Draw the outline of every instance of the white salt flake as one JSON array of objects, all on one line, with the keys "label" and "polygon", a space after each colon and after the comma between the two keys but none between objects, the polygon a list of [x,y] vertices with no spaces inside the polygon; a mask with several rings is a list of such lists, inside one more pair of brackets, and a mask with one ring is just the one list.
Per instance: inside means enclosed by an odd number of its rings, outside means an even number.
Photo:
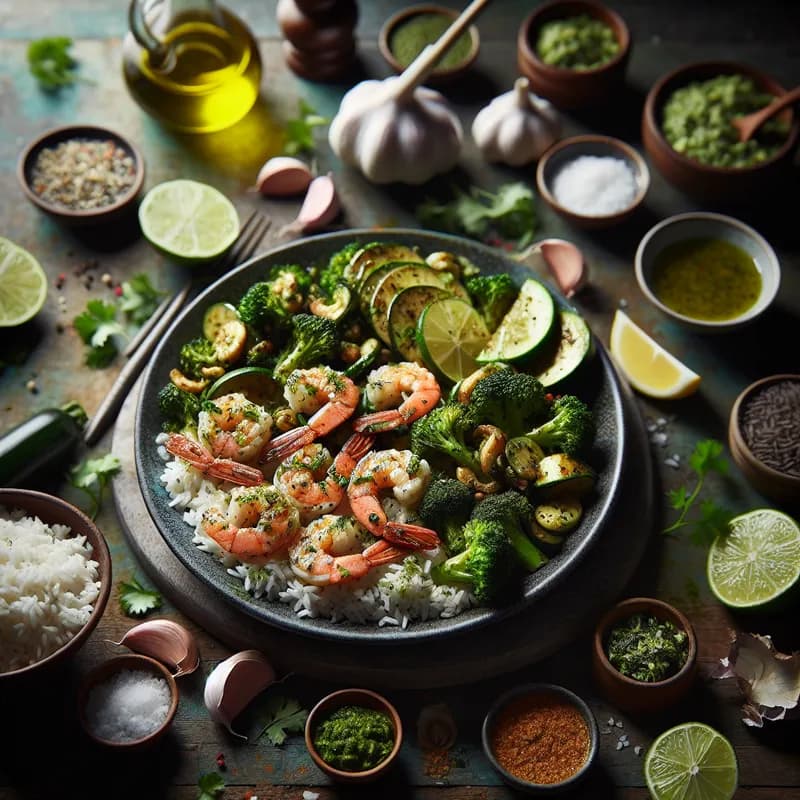
[{"label": "white salt flake", "polygon": [[613,727],[615,723],[615,721],[613,717],[609,717],[607,724],[609,727]]},{"label": "white salt flake", "polygon": [[636,745],[634,748],[634,753],[637,755],[641,755],[643,748],[641,745]]},{"label": "white salt flake", "polygon": [[618,741],[616,745],[616,749],[617,751],[622,750],[623,746],[623,743],[619,741]]},{"label": "white salt flake", "polygon": [[618,304],[619,308],[624,309],[628,308],[628,303],[627,299],[623,298],[619,298]]},{"label": "white salt flake", "polygon": [[623,727],[623,723],[621,720],[617,720],[616,723],[616,727],[621,728]]},{"label": "white salt flake", "polygon": [[305,790],[302,796],[304,800],[318,800],[320,794],[316,792]]}]

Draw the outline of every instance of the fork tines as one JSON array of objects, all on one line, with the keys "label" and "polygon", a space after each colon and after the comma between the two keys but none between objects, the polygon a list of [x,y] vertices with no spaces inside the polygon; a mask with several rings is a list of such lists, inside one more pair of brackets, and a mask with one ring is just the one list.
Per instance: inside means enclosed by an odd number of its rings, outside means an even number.
[{"label": "fork tines", "polygon": [[253,210],[242,225],[236,240],[220,263],[221,271],[227,271],[252,257],[261,241],[271,225],[271,220],[258,211]]}]

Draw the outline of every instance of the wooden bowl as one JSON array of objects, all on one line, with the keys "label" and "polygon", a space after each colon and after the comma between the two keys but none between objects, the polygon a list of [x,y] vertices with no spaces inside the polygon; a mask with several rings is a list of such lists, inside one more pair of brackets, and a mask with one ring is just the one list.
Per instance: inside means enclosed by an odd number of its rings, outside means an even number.
[{"label": "wooden bowl", "polygon": [[[676,704],[690,688],[695,678],[697,665],[697,641],[692,625],[682,612],[665,602],[654,598],[636,597],[620,602],[605,613],[597,624],[594,634],[592,659],[594,679],[608,701],[620,710],[632,713],[656,713]],[[607,637],[613,626],[637,613],[645,613],[670,622],[686,633],[688,640],[687,660],[679,671],[665,680],[654,682],[640,681],[624,675],[613,666],[606,655],[605,645]]]},{"label": "wooden bowl", "polygon": [[[381,695],[366,689],[350,688],[334,692],[324,697],[312,708],[305,725],[305,740],[308,751],[316,765],[335,781],[345,783],[364,783],[376,780],[387,772],[397,758],[403,738],[402,724],[398,713],[393,704]],[[388,715],[392,721],[395,736],[392,750],[384,760],[371,769],[354,772],[339,769],[325,762],[317,750],[313,741],[318,725],[340,707],[353,705],[380,711]]]},{"label": "wooden bowl", "polygon": [[74,535],[83,535],[92,548],[92,559],[98,563],[98,578],[101,584],[99,593],[87,622],[73,637],[57,650],[37,662],[13,671],[0,672],[0,685],[20,679],[45,679],[55,667],[61,667],[70,660],[85,643],[103,615],[110,593],[112,581],[112,565],[108,545],[100,529],[79,509],[61,498],[38,491],[19,489],[0,488],[0,505],[11,511],[17,509],[23,510],[26,516],[36,516],[47,524],[67,525]]},{"label": "wooden bowl", "polygon": [[[733,459],[752,486],[765,496],[778,503],[786,505],[795,509],[800,508],[800,476],[776,469],[765,462],[754,453],[742,428],[743,411],[754,397],[766,388],[785,381],[795,383],[800,391],[800,374],[777,374],[765,377],[750,384],[738,396],[734,402],[729,416],[728,441]],[[776,430],[771,426],[765,424],[765,428],[760,434],[765,437],[776,437],[781,435],[782,430],[785,437],[798,434],[796,428]]]},{"label": "wooden bowl", "polygon": [[[532,92],[548,99],[559,108],[566,110],[599,106],[608,101],[611,95],[623,87],[626,68],[631,48],[631,35],[626,23],[620,15],[596,0],[551,0],[536,7],[527,17],[519,28],[517,39],[517,60],[520,73],[528,78]],[[536,47],[539,31],[544,23],[585,14],[601,21],[611,28],[620,46],[617,55],[607,62],[593,69],[581,70],[551,66],[543,62],[537,54]]]},{"label": "wooden bowl", "polygon": [[[405,70],[407,66],[398,61],[391,47],[392,38],[399,27],[415,17],[425,14],[436,14],[449,18],[451,23],[459,16],[460,11],[434,4],[421,4],[403,8],[385,21],[380,30],[378,41],[379,49],[384,58],[394,71],[399,74]],[[475,25],[470,25],[462,35],[469,35],[471,42],[471,48],[467,55],[456,65],[445,67],[437,66],[431,72],[425,82],[432,85],[449,82],[462,76],[470,68],[477,57],[480,47],[480,37],[478,29]]]},{"label": "wooden bowl", "polygon": [[[586,229],[600,229],[615,226],[627,220],[643,202],[649,188],[650,178],[648,167],[643,157],[631,146],[619,139],[600,135],[579,135],[560,140],[545,152],[538,162],[536,170],[536,182],[539,193],[544,201],[561,216],[578,227]],[[553,192],[553,183],[560,170],[573,160],[582,156],[613,157],[624,161],[633,172],[636,185],[636,191],[633,201],[625,208],[609,214],[590,215],[577,212],[559,203]]]},{"label": "wooden bowl", "polygon": [[[144,182],[145,170],[143,157],[135,145],[120,134],[108,128],[89,125],[74,125],[50,129],[39,136],[26,146],[19,157],[17,169],[18,180],[26,197],[42,211],[61,223],[71,226],[88,226],[115,221],[131,212],[136,203]],[[72,209],[67,206],[45,201],[33,187],[33,168],[42,150],[55,147],[68,140],[111,141],[127,153],[133,161],[134,175],[132,185],[110,203],[96,208],[82,209]]]},{"label": "wooden bowl", "polygon": [[[179,701],[179,692],[176,681],[165,665],[150,657],[137,654],[127,654],[106,660],[90,671],[79,687],[77,698],[77,709],[79,722],[87,736],[96,743],[116,751],[129,751],[145,749],[150,747],[163,737],[173,721]],[[87,712],[93,689],[124,670],[150,673],[166,681],[170,696],[170,703],[165,719],[157,728],[146,735],[133,740],[121,741],[104,738],[93,728]]]},{"label": "wooden bowl", "polygon": [[783,146],[769,159],[756,166],[737,168],[711,166],[685,156],[673,149],[662,132],[661,123],[664,105],[675,90],[695,81],[707,80],[719,75],[740,74],[752,78],[757,86],[775,96],[783,95],[786,90],[769,75],[757,68],[744,63],[728,61],[705,61],[688,63],[666,74],[654,84],[646,97],[641,124],[642,141],[646,152],[659,172],[671,183],[689,195],[704,201],[721,201],[727,204],[751,202],[762,193],[764,201],[775,195],[781,179],[791,173],[791,164],[800,133],[799,117],[788,109],[785,113],[792,123],[789,135]]}]

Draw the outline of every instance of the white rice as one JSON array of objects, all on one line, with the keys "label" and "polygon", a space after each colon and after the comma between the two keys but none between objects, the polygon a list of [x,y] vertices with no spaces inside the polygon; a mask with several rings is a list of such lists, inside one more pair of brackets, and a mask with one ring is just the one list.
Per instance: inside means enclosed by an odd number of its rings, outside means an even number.
[{"label": "white rice", "polygon": [[[293,572],[287,559],[270,561],[258,565],[240,561],[226,552],[204,533],[201,526],[203,512],[210,507],[227,508],[231,495],[183,461],[171,457],[163,446],[166,436],[161,433],[157,439],[160,454],[166,463],[160,479],[171,498],[170,504],[183,514],[183,519],[193,532],[193,544],[222,561],[228,573],[241,581],[244,589],[256,599],[287,604],[298,617],[381,626],[393,626],[404,629],[414,621],[454,617],[478,603],[473,595],[464,589],[436,584],[429,575],[431,566],[445,557],[440,550],[412,553],[403,562],[376,568],[360,580],[333,586],[320,587],[302,583]],[[391,497],[382,502],[389,517],[401,522],[419,522],[418,518]]]},{"label": "white rice", "polygon": [[100,590],[98,563],[91,559],[92,549],[85,536],[72,536],[68,525],[47,525],[37,517],[25,516],[22,510],[9,510],[0,505],[0,673],[16,670],[41,660],[62,647],[87,623]]}]

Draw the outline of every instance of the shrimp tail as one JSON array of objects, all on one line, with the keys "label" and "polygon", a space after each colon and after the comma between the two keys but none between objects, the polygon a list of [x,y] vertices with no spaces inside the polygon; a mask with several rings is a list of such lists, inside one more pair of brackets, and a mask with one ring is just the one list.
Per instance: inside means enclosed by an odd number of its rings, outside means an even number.
[{"label": "shrimp tail", "polygon": [[435,530],[412,524],[387,521],[380,534],[389,542],[408,548],[428,550],[438,547],[440,543],[439,537]]},{"label": "shrimp tail", "polygon": [[356,419],[353,423],[353,427],[357,432],[376,433],[397,428],[405,424],[405,419],[399,410],[395,409],[391,409],[385,411],[377,412],[362,416]]},{"label": "shrimp tail", "polygon": [[381,566],[408,555],[408,550],[400,548],[392,544],[387,539],[381,539],[368,547],[362,554],[367,560],[371,566]]},{"label": "shrimp tail", "polygon": [[317,436],[316,432],[308,426],[302,426],[286,432],[274,438],[259,456],[258,463],[262,464],[278,460],[281,461],[307,445],[313,443]]},{"label": "shrimp tail", "polygon": [[359,433],[354,433],[345,443],[331,467],[329,475],[341,485],[347,485],[357,462],[373,448],[375,436]]},{"label": "shrimp tail", "polygon": [[262,472],[257,468],[242,464],[229,459],[218,459],[213,460],[208,466],[207,473],[213,477],[224,480],[243,486],[257,486],[264,483],[264,477]]},{"label": "shrimp tail", "polygon": [[193,466],[204,472],[207,471],[214,460],[210,453],[197,442],[181,434],[174,433],[170,435],[165,443],[165,448],[169,453],[186,461]]}]

